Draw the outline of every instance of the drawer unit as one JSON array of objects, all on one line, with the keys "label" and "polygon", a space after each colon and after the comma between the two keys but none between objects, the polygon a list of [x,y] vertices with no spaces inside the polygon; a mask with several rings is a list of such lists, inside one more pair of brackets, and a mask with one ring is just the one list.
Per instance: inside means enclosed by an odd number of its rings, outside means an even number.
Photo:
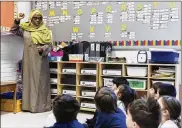
[{"label": "drawer unit", "polygon": [[76,69],[67,68],[63,68],[65,69],[62,69],[62,73],[65,73],[76,74]]},{"label": "drawer unit", "polygon": [[88,81],[80,81],[80,85],[83,86],[92,86],[96,87],[96,82]]},{"label": "drawer unit", "polygon": [[63,94],[68,94],[74,96],[76,96],[76,91],[72,90],[69,90],[63,89]]},{"label": "drawer unit", "polygon": [[87,90],[83,90],[85,91],[82,91],[82,96],[89,97],[94,97],[96,93],[97,92]]},{"label": "drawer unit", "polygon": [[103,78],[104,82],[104,86],[111,87],[112,87],[113,83],[112,81],[114,80],[110,78]]},{"label": "drawer unit", "polygon": [[121,73],[121,68],[120,70],[118,69],[119,70],[113,69],[103,69],[103,73],[102,71],[103,75],[121,75],[122,71]]},{"label": "drawer unit", "polygon": [[94,103],[82,102],[81,103],[81,107],[85,108],[96,109],[96,105]]},{"label": "drawer unit", "polygon": [[85,69],[81,69],[81,74],[90,74],[93,75],[91,74],[96,75],[96,71],[97,73],[96,69],[92,69],[84,68]]},{"label": "drawer unit", "polygon": [[50,78],[50,83],[55,84],[57,84],[57,78]]}]

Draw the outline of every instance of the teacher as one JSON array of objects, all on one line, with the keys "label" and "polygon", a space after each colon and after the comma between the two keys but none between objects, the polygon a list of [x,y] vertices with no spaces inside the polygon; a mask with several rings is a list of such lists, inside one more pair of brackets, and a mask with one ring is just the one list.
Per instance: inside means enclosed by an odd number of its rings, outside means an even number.
[{"label": "teacher", "polygon": [[49,63],[47,59],[47,56],[51,48],[52,44],[52,38],[51,31],[47,28],[43,22],[43,17],[42,13],[38,10],[32,10],[29,17],[28,22],[25,22],[20,24],[20,20],[24,18],[24,14],[20,13],[18,18],[15,19],[14,24],[11,29],[10,31],[14,34],[15,34],[24,38],[24,42],[23,63],[23,86],[22,105],[22,110],[27,111],[34,113],[46,112],[51,110],[51,99],[50,84],[50,80]]}]

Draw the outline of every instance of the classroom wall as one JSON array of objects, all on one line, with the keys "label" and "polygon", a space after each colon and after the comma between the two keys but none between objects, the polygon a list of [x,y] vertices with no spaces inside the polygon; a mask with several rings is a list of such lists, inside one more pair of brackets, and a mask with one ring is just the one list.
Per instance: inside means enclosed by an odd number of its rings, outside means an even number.
[{"label": "classroom wall", "polygon": [[21,20],[24,22],[28,20],[29,14],[31,10],[31,2],[18,2],[18,13],[24,13],[25,14],[25,18]]},{"label": "classroom wall", "polygon": [[[23,40],[21,37],[9,35],[1,35],[1,81],[12,81],[16,80],[16,74],[17,66],[17,62],[22,59],[23,51]],[[8,9],[10,8],[11,9],[5,12],[7,13],[4,13],[5,18],[1,18],[1,21],[3,21],[1,25],[3,25],[7,27],[11,27],[12,24],[14,19],[14,3],[12,2],[1,2],[1,9],[5,11],[8,7]],[[25,19],[21,21],[25,21],[29,18],[28,17],[31,7],[31,2],[17,2],[18,10],[18,12],[22,12],[25,13]],[[13,15],[8,15],[9,13]],[[2,14],[2,11],[1,12]]]}]

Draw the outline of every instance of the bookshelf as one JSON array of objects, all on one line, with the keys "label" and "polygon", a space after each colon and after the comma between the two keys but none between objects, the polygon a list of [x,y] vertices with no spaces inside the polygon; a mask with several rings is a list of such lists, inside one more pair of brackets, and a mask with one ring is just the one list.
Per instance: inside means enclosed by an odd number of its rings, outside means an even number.
[{"label": "bookshelf", "polygon": [[[152,87],[152,83],[157,82],[165,82],[170,83],[176,86],[177,77],[176,73],[178,64],[138,64],[116,63],[110,63],[104,62],[98,63],[80,62],[74,63],[76,62],[63,61],[61,62],[50,62],[51,79],[53,79],[53,82],[51,84],[52,95],[51,97],[54,98],[57,94],[61,95],[62,94],[69,94],[73,96],[78,100],[81,105],[81,110],[84,111],[88,111],[93,112],[95,111],[94,96],[99,87],[103,86],[112,85],[111,81],[115,77],[126,77],[129,82],[131,83],[132,87],[136,90],[138,97],[139,98],[140,98],[147,95],[148,90]],[[162,76],[159,75],[159,71],[166,71],[167,73]],[[129,67],[134,71],[130,74],[128,67]],[[173,75],[169,76],[170,72],[172,74],[173,72]],[[145,72],[141,70],[143,70],[144,68]],[[141,76],[141,72],[143,72],[142,74]],[[154,74],[158,74],[158,75],[154,75]]]}]

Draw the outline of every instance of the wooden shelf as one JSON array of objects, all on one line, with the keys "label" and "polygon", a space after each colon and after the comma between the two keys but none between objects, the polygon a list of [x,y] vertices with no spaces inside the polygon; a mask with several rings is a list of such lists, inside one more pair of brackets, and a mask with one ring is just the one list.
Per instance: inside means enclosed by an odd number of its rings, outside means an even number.
[{"label": "wooden shelf", "polygon": [[96,74],[78,74],[76,75],[85,76],[96,76]]},{"label": "wooden shelf", "polygon": [[68,84],[58,84],[61,86],[69,86],[76,87],[76,85]]},{"label": "wooden shelf", "polygon": [[[76,96],[74,96],[78,101],[80,104],[84,99],[84,101],[94,103],[94,97],[90,97],[84,96],[81,95],[81,91],[82,89],[86,89],[91,91],[95,90],[94,91],[98,90],[98,88],[104,86],[104,79],[102,78],[109,78],[111,79],[115,77],[124,77],[128,79],[141,79],[146,80],[146,90],[140,89],[136,89],[136,91],[139,95],[140,93],[140,97],[147,95],[148,91],[152,86],[152,80],[174,81],[175,85],[176,84],[175,80],[177,75],[175,75],[175,78],[160,78],[152,77],[152,73],[155,67],[163,67],[167,66],[171,67],[173,66],[176,68],[178,64],[156,64],[150,63],[142,64],[122,63],[115,63],[99,62],[101,63],[93,62],[76,62],[62,61],[60,62],[50,62],[52,63],[57,63],[57,73],[57,77],[58,83],[50,83],[58,86],[57,87],[58,94],[62,94],[65,87],[70,88],[74,88],[72,89],[76,91]],[[147,67],[147,75],[146,77],[134,76],[127,76],[127,66],[134,66]],[[121,71],[121,75],[103,75],[103,69],[109,69],[109,68],[113,69],[117,69]],[[75,85],[69,84],[63,84],[61,80],[63,78],[70,77],[66,75],[70,75],[74,77],[73,79],[75,80],[76,78],[76,83]],[[84,68],[91,68],[96,70],[96,74],[81,74],[81,70]],[[84,81],[82,80],[89,81],[96,81],[96,85],[98,86],[84,86],[80,85],[80,81]],[[63,69],[66,67],[70,66],[73,67],[76,69],[76,73],[63,73],[62,70]],[[85,108],[81,108],[81,110],[86,111],[95,112],[95,109]],[[56,94],[50,94],[53,95],[58,95]],[[53,64],[55,66],[56,68],[55,64]],[[52,73],[55,74],[56,74],[56,73]]]},{"label": "wooden shelf", "polygon": [[59,73],[62,75],[76,75],[76,73]]},{"label": "wooden shelf", "polygon": [[143,79],[147,79],[149,77],[145,77],[135,76],[122,76],[128,78],[132,78]]},{"label": "wooden shelf", "polygon": [[55,96],[59,94],[53,93],[51,93],[51,95],[55,95]]},{"label": "wooden shelf", "polygon": [[89,99],[94,99],[94,97],[90,97],[82,96],[77,96],[78,98]]},{"label": "wooden shelf", "polygon": [[149,77],[150,79],[154,79],[167,80],[175,80],[175,78],[163,77],[159,78],[155,77]]},{"label": "wooden shelf", "polygon": [[81,85],[77,85],[80,87],[84,87],[93,88],[98,88],[95,86],[91,86],[83,85],[85,86]]},{"label": "wooden shelf", "polygon": [[121,77],[121,75],[100,75],[103,77]]}]

